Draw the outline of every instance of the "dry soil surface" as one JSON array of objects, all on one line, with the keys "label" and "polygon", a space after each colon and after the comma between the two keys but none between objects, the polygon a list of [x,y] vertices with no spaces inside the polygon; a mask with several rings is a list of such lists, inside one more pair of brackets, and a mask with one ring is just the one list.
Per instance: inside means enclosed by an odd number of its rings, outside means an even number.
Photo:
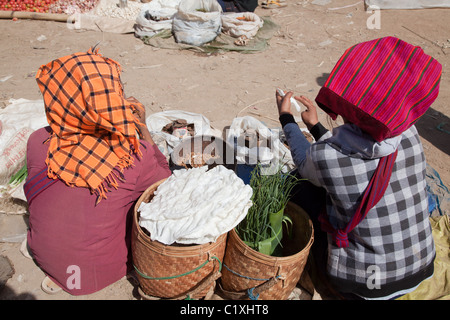
[{"label": "dry soil surface", "polygon": [[[450,52],[450,9],[402,10],[384,10],[379,13],[379,28],[369,28],[367,24],[373,14],[365,11],[363,1],[351,0],[334,0],[325,5],[314,5],[311,1],[287,0],[287,7],[276,9],[265,9],[258,7],[255,12],[261,16],[268,16],[279,25],[279,31],[270,39],[269,46],[265,51],[252,54],[230,52],[209,55],[199,54],[191,51],[160,49],[146,45],[132,34],[120,34],[92,31],[69,30],[64,22],[25,20],[14,21],[7,19],[0,20],[0,78],[12,75],[9,79],[0,83],[0,107],[6,106],[10,98],[41,99],[41,94],[34,78],[38,68],[56,58],[79,51],[85,51],[100,41],[100,53],[119,62],[124,70],[122,78],[127,96],[134,96],[148,108],[148,114],[167,110],[183,110],[202,114],[210,120],[213,127],[222,130],[237,116],[251,115],[263,121],[270,127],[279,127],[275,98],[275,88],[279,87],[314,99],[324,80],[346,48],[356,43],[384,36],[395,36],[421,47],[443,65],[443,71],[439,98],[417,124],[428,162],[439,174],[445,185],[450,186],[449,144],[450,118],[450,81],[449,74]],[[124,279],[97,293],[87,296],[72,296],[63,292],[53,295],[47,295],[39,288],[44,274],[31,260],[24,257],[19,251],[20,243],[0,243],[0,254],[9,258],[15,271],[0,294],[0,299],[137,299],[135,288],[128,280]],[[325,114],[321,111],[319,115],[324,124],[328,125]],[[17,219],[26,219],[26,214]]]}]

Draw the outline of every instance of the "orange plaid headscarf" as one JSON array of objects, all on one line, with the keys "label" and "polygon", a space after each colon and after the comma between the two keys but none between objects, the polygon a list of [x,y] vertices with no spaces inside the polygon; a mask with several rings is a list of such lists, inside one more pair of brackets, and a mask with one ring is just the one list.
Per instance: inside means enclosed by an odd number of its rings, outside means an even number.
[{"label": "orange plaid headscarf", "polygon": [[77,53],[57,59],[40,67],[35,78],[43,95],[47,118],[49,124],[53,132],[48,141],[49,147],[46,162],[48,169],[48,177],[54,179],[60,179],[70,186],[86,187],[98,196],[97,203],[106,196],[109,186],[117,189],[118,183],[116,179],[123,181],[123,169],[132,165],[132,154],[141,155],[136,124],[140,122],[132,113],[138,108],[144,108],[137,100],[127,100],[123,95],[123,89],[120,77],[121,68],[119,64],[113,60],[103,57],[91,49],[85,53]]}]

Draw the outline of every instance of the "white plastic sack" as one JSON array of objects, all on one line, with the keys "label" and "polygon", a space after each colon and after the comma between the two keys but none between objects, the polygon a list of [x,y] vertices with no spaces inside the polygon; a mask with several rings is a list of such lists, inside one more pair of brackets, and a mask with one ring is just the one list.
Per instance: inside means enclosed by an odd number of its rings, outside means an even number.
[{"label": "white plastic sack", "polygon": [[0,121],[1,125],[0,136],[0,193],[2,197],[6,195],[25,200],[22,189],[23,183],[17,186],[10,186],[8,183],[12,175],[18,172],[26,163],[26,152],[28,137],[36,130],[48,125],[45,113],[44,100],[9,99],[10,104],[3,109],[0,109]]},{"label": "white plastic sack", "polygon": [[0,153],[0,185],[4,186],[8,185],[11,177],[25,165],[26,161],[26,156],[27,142],[29,137],[33,131],[31,128],[23,127],[17,131],[11,139],[4,144],[2,144],[3,149]]},{"label": "white plastic sack", "polygon": [[143,5],[139,14],[137,18],[136,17],[135,34],[136,36],[141,37],[147,36],[150,37],[164,30],[168,30],[172,29],[173,17],[177,11],[179,6],[180,0],[152,0],[152,1]]},{"label": "white plastic sack", "polygon": [[[279,129],[270,129],[265,124],[251,116],[235,118],[226,133],[226,141],[236,148],[236,160],[240,163],[244,163],[250,165],[255,165],[259,162],[262,166],[263,172],[269,174],[277,170],[282,167],[284,172],[292,170],[294,165],[290,151],[281,141]],[[249,130],[256,131],[261,140],[265,142],[261,145],[250,148],[245,145],[245,138],[246,134]]]},{"label": "white plastic sack", "polygon": [[254,13],[250,12],[244,12],[238,13],[230,12],[222,14],[222,32],[233,37],[238,37],[245,36],[249,39],[253,38],[261,27],[262,27],[264,22],[259,16]]},{"label": "white plastic sack", "polygon": [[181,244],[202,244],[216,241],[219,236],[231,230],[243,220],[252,204],[251,197],[253,192],[251,187],[245,184],[233,171],[220,165],[208,170],[207,166],[190,169],[175,170],[173,174],[158,187],[152,200],[148,203],[141,203],[139,208],[140,216],[139,225],[149,231],[151,239],[169,245],[175,242]]},{"label": "white plastic sack", "polygon": [[437,8],[450,8],[450,0],[365,0],[367,10],[386,9],[416,9]]},{"label": "white plastic sack", "polygon": [[221,136],[221,132],[218,130],[211,127],[210,122],[207,118],[200,114],[178,110],[169,110],[149,115],[146,119],[146,123],[148,128],[152,135],[156,134],[165,138],[170,154],[173,149],[176,146],[180,143],[181,139],[171,134],[161,131],[168,124],[178,119],[183,119],[190,123],[194,123],[194,135],[202,135]]},{"label": "white plastic sack", "polygon": [[181,0],[178,10],[173,19],[172,29],[176,42],[199,46],[200,46],[215,39],[220,34],[222,22],[221,19],[222,9],[219,3],[215,0]]}]

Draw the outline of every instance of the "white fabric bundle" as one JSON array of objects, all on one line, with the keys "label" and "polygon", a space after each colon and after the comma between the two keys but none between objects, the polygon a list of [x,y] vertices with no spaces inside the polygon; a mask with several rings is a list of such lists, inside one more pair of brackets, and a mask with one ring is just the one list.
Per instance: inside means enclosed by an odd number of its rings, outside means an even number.
[{"label": "white fabric bundle", "polygon": [[140,216],[139,225],[150,232],[150,239],[169,245],[175,242],[181,244],[202,244],[216,241],[219,236],[231,230],[243,220],[251,205],[252,188],[244,183],[233,171],[220,165],[208,170],[207,166],[190,169],[175,170],[171,176],[158,187],[151,202],[141,204],[139,208]]}]

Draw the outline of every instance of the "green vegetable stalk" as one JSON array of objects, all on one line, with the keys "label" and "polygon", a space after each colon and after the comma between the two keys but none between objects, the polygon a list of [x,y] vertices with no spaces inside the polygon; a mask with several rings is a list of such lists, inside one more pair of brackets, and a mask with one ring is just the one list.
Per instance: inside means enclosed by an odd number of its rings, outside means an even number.
[{"label": "green vegetable stalk", "polygon": [[16,186],[27,178],[27,166],[25,162],[25,165],[13,175],[11,177],[8,184],[14,186]]},{"label": "green vegetable stalk", "polygon": [[300,179],[289,174],[281,172],[281,166],[276,173],[269,175],[265,175],[261,173],[261,166],[259,163],[252,172],[250,181],[250,185],[253,190],[252,200],[253,204],[243,221],[236,227],[236,231],[240,238],[248,245],[254,249],[265,254],[272,255],[281,243],[283,223],[292,223],[288,217],[284,215],[284,210],[290,198],[292,189]]}]

